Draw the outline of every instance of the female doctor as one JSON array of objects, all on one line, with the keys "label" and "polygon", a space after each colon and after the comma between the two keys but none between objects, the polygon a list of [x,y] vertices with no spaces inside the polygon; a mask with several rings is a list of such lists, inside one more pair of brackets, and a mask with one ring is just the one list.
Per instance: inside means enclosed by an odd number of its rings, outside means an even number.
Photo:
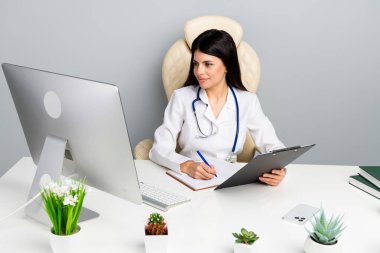
[{"label": "female doctor", "polygon": [[[242,83],[236,47],[232,37],[225,31],[212,29],[204,32],[197,37],[192,44],[192,54],[189,75],[183,87],[174,91],[165,111],[163,123],[156,131],[154,137],[154,143],[149,155],[152,161],[176,171],[185,173],[194,178],[207,180],[213,178],[217,172],[213,165],[208,166],[200,160],[196,151],[199,150],[202,154],[227,160],[232,162],[236,161],[236,155],[242,151],[246,136],[246,131],[248,130],[260,152],[265,153],[275,149],[284,148],[284,144],[279,140],[271,123],[263,112],[256,94],[247,91]],[[279,185],[286,173],[285,168],[273,170],[269,173],[263,174],[259,179],[264,183],[274,186]],[[176,153],[177,140],[181,149],[180,153]]]}]

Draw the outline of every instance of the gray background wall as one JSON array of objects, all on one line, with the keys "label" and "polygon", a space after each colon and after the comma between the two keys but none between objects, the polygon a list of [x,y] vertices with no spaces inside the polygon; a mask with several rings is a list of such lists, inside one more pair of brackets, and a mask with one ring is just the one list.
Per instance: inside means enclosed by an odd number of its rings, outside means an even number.
[{"label": "gray background wall", "polygon": [[[380,164],[379,154],[380,140],[378,132],[380,128],[379,98],[380,94],[380,2],[376,0],[295,0],[279,1],[213,0],[204,1],[152,0],[133,1],[117,0],[64,0],[0,0],[0,63],[7,62],[115,84],[120,88],[133,147],[141,139],[152,137],[154,130],[161,123],[166,102],[161,80],[161,63],[165,53],[175,40],[183,36],[183,27],[187,20],[202,15],[224,15],[233,18],[242,24],[245,32],[244,39],[255,48],[261,60],[262,66],[261,86],[258,93],[264,110],[274,125],[280,138],[288,145],[317,143],[316,148],[296,162],[304,163],[354,165],[365,164]],[[0,73],[0,175],[21,157],[30,155],[4,76]]]}]

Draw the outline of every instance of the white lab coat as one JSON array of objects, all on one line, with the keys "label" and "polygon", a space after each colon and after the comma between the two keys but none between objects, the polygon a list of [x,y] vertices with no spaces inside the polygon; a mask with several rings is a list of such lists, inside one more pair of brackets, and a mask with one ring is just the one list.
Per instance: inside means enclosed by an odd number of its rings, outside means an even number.
[{"label": "white lab coat", "polygon": [[[200,97],[201,101],[196,102],[195,107],[199,124],[204,134],[209,134],[212,130],[216,133],[207,138],[201,138],[192,108],[192,102],[197,96],[198,86],[189,86],[178,89],[174,91],[165,111],[163,124],[155,131],[153,146],[149,154],[150,159],[154,162],[175,171],[180,172],[180,164],[188,160],[201,161],[195,150],[199,150],[205,155],[224,159],[231,153],[236,133],[236,105],[232,92],[228,88],[228,94],[226,103],[216,119],[210,106],[207,106],[208,100],[206,91],[202,89],[200,92]],[[235,152],[238,154],[242,151],[246,136],[246,131],[248,130],[260,152],[265,153],[272,150],[285,147],[283,143],[279,140],[271,123],[263,112],[256,94],[234,88],[235,93],[239,104],[239,110],[240,128]],[[177,138],[181,150],[180,154],[176,153]]]}]

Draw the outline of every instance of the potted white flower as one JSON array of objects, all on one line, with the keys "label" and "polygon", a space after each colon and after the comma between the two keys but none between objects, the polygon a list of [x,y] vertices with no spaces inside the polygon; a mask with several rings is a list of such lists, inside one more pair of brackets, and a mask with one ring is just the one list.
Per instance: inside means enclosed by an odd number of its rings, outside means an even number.
[{"label": "potted white flower", "polygon": [[167,252],[168,246],[168,230],[166,222],[163,216],[158,213],[151,213],[147,223],[145,226],[145,243],[146,253],[163,253]]},{"label": "potted white flower", "polygon": [[81,227],[77,224],[81,213],[84,198],[86,194],[86,186],[84,180],[80,181],[76,181],[62,178],[62,179],[56,182],[51,182],[41,188],[41,195],[44,205],[44,207],[52,223],[50,241],[51,247],[54,253],[59,253],[74,252],[78,251],[80,245],[79,234]]},{"label": "potted white flower", "polygon": [[241,233],[232,233],[232,235],[236,238],[234,246],[234,253],[249,253],[253,252],[253,245],[255,241],[259,239],[259,237],[252,231],[248,231],[244,228],[242,228],[241,231]]},{"label": "potted white flower", "polygon": [[310,221],[312,228],[310,231],[305,225],[305,228],[309,234],[306,240],[304,245],[304,249],[306,253],[342,253],[342,248],[340,243],[338,243],[338,239],[345,228],[342,221],[343,217],[342,215],[336,217],[333,215],[329,218],[327,218],[322,207],[319,214],[319,216],[315,215]]}]

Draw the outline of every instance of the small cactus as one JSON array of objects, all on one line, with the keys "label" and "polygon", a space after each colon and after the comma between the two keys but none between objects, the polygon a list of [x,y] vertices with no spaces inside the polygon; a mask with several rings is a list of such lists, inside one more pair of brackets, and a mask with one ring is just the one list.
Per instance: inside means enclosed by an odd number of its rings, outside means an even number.
[{"label": "small cactus", "polygon": [[167,235],[168,233],[168,231],[166,223],[163,217],[163,216],[158,213],[152,213],[149,218],[148,221],[147,225],[145,227],[145,231],[146,235]]},{"label": "small cactus", "polygon": [[149,218],[149,222],[147,223],[154,224],[160,224],[162,223],[164,219],[163,216],[158,213],[152,213]]}]

